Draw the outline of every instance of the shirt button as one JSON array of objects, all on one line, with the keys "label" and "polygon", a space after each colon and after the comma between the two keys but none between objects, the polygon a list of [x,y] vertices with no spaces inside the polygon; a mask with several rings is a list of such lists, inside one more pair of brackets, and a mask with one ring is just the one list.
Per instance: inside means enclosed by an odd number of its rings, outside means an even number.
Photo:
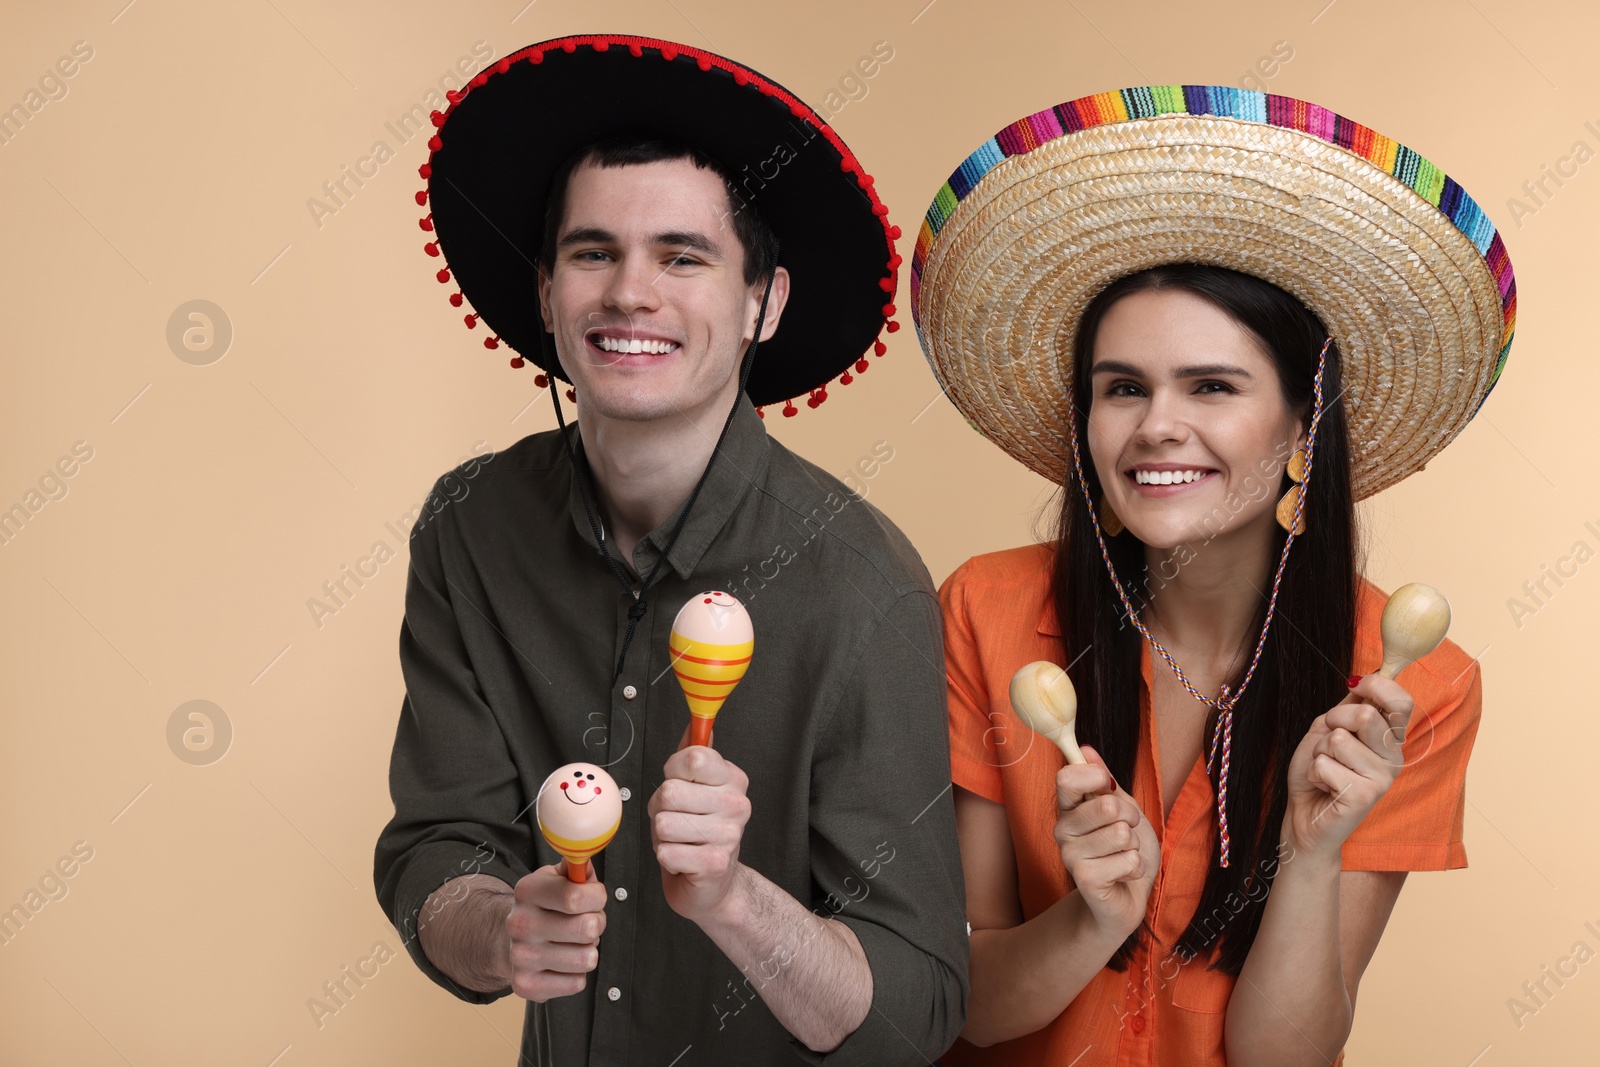
[{"label": "shirt button", "polygon": [[[1146,1027],[1146,1022],[1142,1015],[1135,1015],[1132,1020],[1131,1027],[1135,1033],[1142,1033]],[[614,996],[612,999],[616,999]]]},{"label": "shirt button", "polygon": [[625,901],[628,896],[628,891],[623,887],[618,887],[615,891],[615,898],[620,901]]},{"label": "shirt button", "polygon": [[636,699],[637,694],[637,688],[631,684],[624,687],[622,691],[624,698],[630,700]]},{"label": "shirt button", "polygon": [[613,986],[607,990],[607,996],[609,1000],[614,1002],[619,1000],[622,994],[620,988]]},{"label": "shirt button", "polygon": [[626,801],[631,800],[631,790],[626,787],[621,787],[619,791],[621,800]]}]

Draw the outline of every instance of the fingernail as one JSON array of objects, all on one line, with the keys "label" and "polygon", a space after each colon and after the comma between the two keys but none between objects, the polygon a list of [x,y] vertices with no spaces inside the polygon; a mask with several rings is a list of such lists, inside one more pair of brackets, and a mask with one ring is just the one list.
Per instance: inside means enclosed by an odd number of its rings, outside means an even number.
[{"label": "fingernail", "polygon": [[1347,688],[1352,689],[1358,685],[1363,676],[1359,675],[1351,675],[1347,680]]}]

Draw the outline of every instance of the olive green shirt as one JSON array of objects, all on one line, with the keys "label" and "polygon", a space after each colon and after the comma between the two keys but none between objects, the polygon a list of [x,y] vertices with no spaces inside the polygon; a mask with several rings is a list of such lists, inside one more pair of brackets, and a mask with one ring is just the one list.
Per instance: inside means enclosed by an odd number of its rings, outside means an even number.
[{"label": "olive green shirt", "polygon": [[[378,838],[374,874],[378,897],[420,969],[464,1001],[485,1004],[511,992],[477,993],[457,987],[426,958],[415,935],[417,913],[429,894],[454,876],[482,871],[513,885],[530,870],[560,859],[538,833],[532,804],[545,777],[560,764],[583,760],[607,767],[624,795],[621,828],[594,864],[609,893],[598,962],[582,993],[527,1007],[522,1045],[525,1063],[561,1065],[927,1064],[949,1047],[965,1019],[968,951],[951,793],[940,613],[934,585],[914,548],[882,514],[834,478],[769,438],[755,410],[742,403],[711,473],[653,589],[618,683],[609,687],[632,602],[599,555],[558,431],[536,434],[441,476],[413,530],[400,659],[406,688],[389,773],[395,816]],[[645,809],[688,722],[687,704],[670,666],[668,636],[673,617],[688,598],[712,588],[732,592],[748,608],[755,632],[754,660],[715,721],[715,747],[748,775],[751,808],[738,859],[814,911],[851,927],[874,976],[871,1009],[858,1029],[828,1056],[811,1052],[784,1030],[760,998],[760,987],[805,953],[806,931],[793,931],[772,959],[743,975],[693,922],[674,913],[665,900]],[[628,578],[649,574],[678,519],[675,515],[636,546]]]}]

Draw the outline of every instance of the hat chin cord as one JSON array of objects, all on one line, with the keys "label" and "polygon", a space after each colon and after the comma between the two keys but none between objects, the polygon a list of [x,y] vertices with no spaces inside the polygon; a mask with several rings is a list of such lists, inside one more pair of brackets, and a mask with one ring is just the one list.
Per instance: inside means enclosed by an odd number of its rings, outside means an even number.
[{"label": "hat chin cord", "polygon": [[[663,565],[676,543],[717,459],[739,405],[743,400],[764,325],[765,316],[776,270],[776,265],[767,277],[753,336],[742,360],[738,390],[707,464],[682,510],[671,534],[657,561],[636,591],[607,547],[604,529],[597,518],[586,483],[586,477],[573,447],[568,425],[564,419],[553,368],[547,375],[547,383],[559,428],[572,471],[599,553],[622,588],[635,599],[628,612],[629,623],[621,644],[611,686],[615,685],[623,672],[626,655],[639,623],[648,612],[649,604],[646,594],[654,584]],[[541,353],[547,368],[555,367],[549,334],[541,328],[539,332]]]}]

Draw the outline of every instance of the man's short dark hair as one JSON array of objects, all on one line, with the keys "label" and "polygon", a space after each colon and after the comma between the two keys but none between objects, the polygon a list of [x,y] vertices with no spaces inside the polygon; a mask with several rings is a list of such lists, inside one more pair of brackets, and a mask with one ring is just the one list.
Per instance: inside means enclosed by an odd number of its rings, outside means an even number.
[{"label": "man's short dark hair", "polygon": [[553,269],[560,226],[564,220],[565,206],[571,175],[580,166],[587,163],[599,167],[620,167],[686,159],[703,169],[710,169],[724,181],[729,206],[724,218],[731,218],[733,230],[744,252],[744,281],[752,285],[765,278],[776,266],[776,237],[758,211],[738,195],[733,176],[723,164],[695,148],[678,142],[648,138],[612,138],[594,143],[572,155],[555,174],[546,206],[544,238],[540,253],[541,265],[547,274]]}]

